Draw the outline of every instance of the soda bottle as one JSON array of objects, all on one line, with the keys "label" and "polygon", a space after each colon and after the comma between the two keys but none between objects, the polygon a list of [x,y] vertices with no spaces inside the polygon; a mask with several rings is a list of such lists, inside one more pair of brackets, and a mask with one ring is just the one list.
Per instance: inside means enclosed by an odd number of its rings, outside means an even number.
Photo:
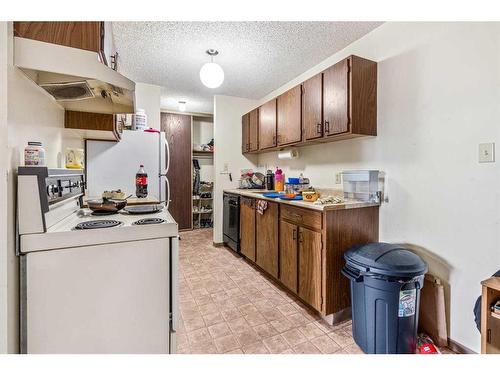
[{"label": "soda bottle", "polygon": [[140,167],[137,173],[136,174],[136,196],[139,198],[146,198],[148,194],[147,187],[147,174],[144,169],[144,165],[140,165]]}]

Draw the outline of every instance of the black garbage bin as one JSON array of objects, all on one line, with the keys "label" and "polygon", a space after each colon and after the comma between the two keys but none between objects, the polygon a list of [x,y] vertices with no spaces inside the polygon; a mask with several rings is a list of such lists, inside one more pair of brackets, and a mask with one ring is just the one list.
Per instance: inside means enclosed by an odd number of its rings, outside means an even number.
[{"label": "black garbage bin", "polygon": [[406,354],[415,353],[419,308],[420,290],[423,286],[424,275],[427,271],[427,264],[417,255],[400,245],[384,243],[371,243],[350,249],[343,255],[347,263],[341,272],[351,280],[352,323],[354,340],[365,353],[375,354],[382,353],[389,354],[402,353]]}]

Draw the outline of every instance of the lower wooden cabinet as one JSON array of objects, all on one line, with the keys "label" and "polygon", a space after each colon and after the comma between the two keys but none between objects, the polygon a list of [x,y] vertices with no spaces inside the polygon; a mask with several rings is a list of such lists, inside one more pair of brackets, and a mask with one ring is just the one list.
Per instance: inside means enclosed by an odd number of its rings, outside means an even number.
[{"label": "lower wooden cabinet", "polygon": [[279,203],[268,202],[267,208],[263,214],[256,213],[256,229],[257,233],[256,240],[256,264],[275,278],[278,278],[278,240],[279,226],[278,222],[279,218]]},{"label": "lower wooden cabinet", "polygon": [[295,293],[305,302],[318,311],[321,311],[322,306],[322,231],[316,231],[302,227],[284,220],[280,220],[279,251],[280,258],[279,261],[279,279],[287,288]]},{"label": "lower wooden cabinet", "polygon": [[298,227],[295,225],[281,219],[280,223],[279,246],[279,255],[280,259],[279,266],[279,278],[282,283],[293,292],[297,293],[298,277],[298,244],[297,240],[298,236]]},{"label": "lower wooden cabinet", "polygon": [[322,237],[322,233],[300,227],[298,236],[299,240],[298,263],[298,293],[299,297],[315,309],[321,312],[322,304],[322,292],[321,288],[322,284]]},{"label": "lower wooden cabinet", "polygon": [[240,249],[242,254],[251,261],[255,262],[256,258],[256,221],[255,200],[251,198],[241,197],[240,202]]},{"label": "lower wooden cabinet", "polygon": [[312,308],[324,315],[328,315],[338,313],[350,306],[350,295],[349,280],[340,273],[346,261],[343,257],[345,251],[354,246],[378,241],[378,223],[379,207],[375,206],[362,208],[330,210],[321,211],[268,201],[268,207],[262,215],[256,212],[256,205],[259,199],[242,197],[240,205],[240,245],[242,254]]}]

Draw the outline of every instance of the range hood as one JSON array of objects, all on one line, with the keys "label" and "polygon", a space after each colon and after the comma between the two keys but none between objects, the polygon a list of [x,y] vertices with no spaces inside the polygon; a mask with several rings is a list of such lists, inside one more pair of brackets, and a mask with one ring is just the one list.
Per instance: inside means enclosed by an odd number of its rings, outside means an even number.
[{"label": "range hood", "polygon": [[14,64],[19,68],[35,83],[49,94],[66,110],[102,113],[134,113],[134,97],[135,83],[99,61],[98,53],[19,37],[14,37]]}]

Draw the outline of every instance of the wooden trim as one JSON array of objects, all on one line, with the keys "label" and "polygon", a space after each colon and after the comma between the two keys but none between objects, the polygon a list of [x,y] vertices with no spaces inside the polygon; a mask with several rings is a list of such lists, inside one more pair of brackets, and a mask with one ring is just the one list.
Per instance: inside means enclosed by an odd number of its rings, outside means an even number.
[{"label": "wooden trim", "polygon": [[225,246],[224,242],[213,242],[213,246],[216,247],[225,247]]}]

